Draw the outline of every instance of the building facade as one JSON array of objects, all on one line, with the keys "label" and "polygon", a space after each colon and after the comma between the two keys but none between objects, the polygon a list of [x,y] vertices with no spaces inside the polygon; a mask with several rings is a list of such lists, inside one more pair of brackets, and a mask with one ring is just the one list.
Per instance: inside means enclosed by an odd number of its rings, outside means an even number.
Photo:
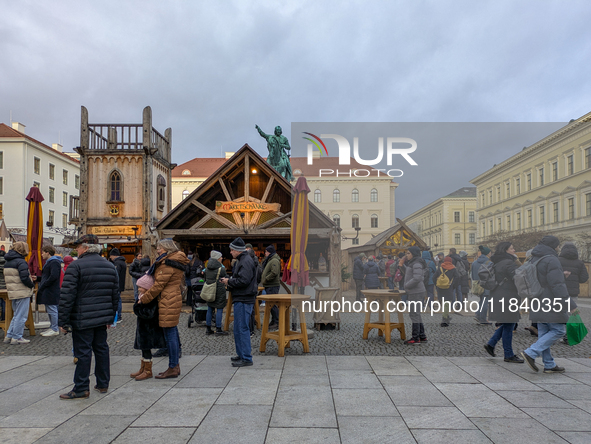
[{"label": "building facade", "polygon": [[476,198],[476,187],[464,187],[432,202],[404,219],[405,224],[422,239],[426,244],[430,246],[434,254],[441,252],[447,254],[452,247],[459,251],[464,250],[470,255],[475,253],[477,249]]},{"label": "building facade", "polygon": [[75,232],[75,226],[71,224],[69,215],[71,198],[80,195],[80,163],[62,152],[62,145],[55,144],[51,147],[27,135],[24,125],[14,121],[11,126],[0,124],[0,213],[4,218],[7,228],[12,232],[19,234],[26,234],[28,211],[28,203],[25,199],[32,186],[37,186],[45,199],[42,203],[44,226],[43,237],[56,245],[61,244],[65,234]]},{"label": "building facade", "polygon": [[579,233],[591,231],[591,112],[571,122],[567,125],[471,180],[477,189],[478,238],[482,239],[501,231],[513,234],[534,229],[553,232],[573,238]]}]

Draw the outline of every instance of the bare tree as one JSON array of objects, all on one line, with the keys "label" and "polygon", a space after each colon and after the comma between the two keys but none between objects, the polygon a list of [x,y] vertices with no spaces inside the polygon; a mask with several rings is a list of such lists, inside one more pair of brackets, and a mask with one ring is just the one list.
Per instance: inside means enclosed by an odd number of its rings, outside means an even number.
[{"label": "bare tree", "polygon": [[[567,236],[561,235],[550,231],[544,230],[530,229],[532,230],[524,230],[519,232],[499,231],[485,238],[481,243],[486,245],[494,251],[494,247],[501,242],[511,242],[517,252],[525,252],[537,245],[544,236],[550,235],[555,236],[559,239],[561,243],[572,240]],[[591,235],[587,235],[590,243],[591,245]]]}]

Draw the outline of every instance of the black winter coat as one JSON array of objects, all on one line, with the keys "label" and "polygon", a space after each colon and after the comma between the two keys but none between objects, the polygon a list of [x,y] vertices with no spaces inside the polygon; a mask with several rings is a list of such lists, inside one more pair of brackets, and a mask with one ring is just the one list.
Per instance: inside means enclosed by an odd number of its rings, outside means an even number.
[{"label": "black winter coat", "polygon": [[68,324],[74,328],[80,330],[109,325],[113,323],[118,304],[119,296],[118,275],[114,265],[97,253],[90,253],[86,252],[80,258],[69,265],[66,271],[62,285],[59,304],[59,312],[58,325],[62,327]]},{"label": "black winter coat", "polygon": [[[167,348],[164,332],[162,327],[159,326],[159,319],[158,310],[156,307],[156,312],[153,318],[148,320],[142,318],[138,316],[136,326],[136,332],[134,344],[134,349],[143,350],[160,349]],[[158,300],[154,299],[148,304],[154,304],[158,307]]]},{"label": "black winter coat", "polygon": [[210,259],[204,272],[206,284],[210,284],[216,282],[216,277],[219,269],[221,269],[217,282],[216,291],[216,299],[212,302],[207,303],[208,307],[219,309],[223,309],[226,305],[227,302],[226,297],[226,290],[225,285],[218,280],[226,276],[226,270],[218,260]]},{"label": "black winter coat", "polygon": [[467,294],[469,292],[470,288],[470,265],[469,261],[465,258],[461,258],[462,263],[466,271],[465,275],[460,277],[460,280],[461,290],[463,294]]},{"label": "black winter coat", "polygon": [[565,244],[563,247],[559,256],[559,260],[564,271],[570,272],[570,275],[565,278],[568,292],[571,297],[578,297],[580,290],[580,284],[588,281],[589,275],[586,266],[582,261],[578,259],[578,252],[575,245],[571,244]]},{"label": "black winter coat", "polygon": [[124,256],[119,256],[114,259],[112,263],[116,268],[118,275],[118,283],[119,291],[122,292],[125,290],[125,281],[127,270],[127,265]]},{"label": "black winter coat", "polygon": [[58,305],[60,297],[60,281],[62,269],[61,265],[62,261],[59,257],[55,259],[48,260],[43,267],[41,279],[37,293],[37,304],[54,305]]},{"label": "black winter coat", "polygon": [[256,296],[258,292],[258,286],[256,278],[256,270],[254,262],[247,251],[243,251],[237,258],[232,270],[232,276],[228,282],[228,288],[232,293],[233,303],[237,302],[241,302],[249,304],[254,304]]},{"label": "black winter coat", "polygon": [[370,260],[364,265],[365,285],[367,289],[375,289],[380,288],[380,281],[378,277],[379,275],[379,266],[375,262]]},{"label": "black winter coat", "polygon": [[359,255],[354,259],[353,272],[353,279],[356,280],[360,280],[364,279],[364,265],[362,259],[363,258]]},{"label": "black winter coat", "polygon": [[202,274],[204,267],[204,263],[199,259],[194,258],[196,259],[187,265],[187,268],[185,273],[185,277],[188,279],[194,279],[202,276]]},{"label": "black winter coat", "polygon": [[2,251],[0,254],[0,289],[6,289],[6,285],[4,277],[4,266],[6,262],[6,261],[4,257],[5,253]]},{"label": "black winter coat", "polygon": [[[513,279],[516,271],[519,267],[514,256],[508,253],[504,253],[499,255],[495,254],[490,258],[494,265],[495,279],[499,285],[491,291],[490,297],[492,300],[492,305],[490,311],[489,320],[504,323],[518,323],[520,316],[519,307],[521,300],[519,296]],[[517,306],[513,305],[510,308],[511,299],[517,299]]]},{"label": "black winter coat", "polygon": [[[571,311],[576,307],[576,303],[570,299],[566,285],[564,273],[558,257],[558,253],[550,247],[539,243],[532,251],[532,260],[536,261],[538,279],[543,289],[542,295],[538,298],[540,301],[540,310],[535,312],[530,309],[530,319],[532,322],[555,323],[567,323],[569,316],[569,301]],[[543,309],[546,305],[544,299],[548,300],[551,307],[561,305],[562,310],[552,310],[547,313],[543,313]],[[546,255],[550,257],[542,257]]]},{"label": "black winter coat", "polygon": [[145,273],[149,270],[150,266],[150,258],[146,256],[139,261],[135,259],[129,268],[129,273],[133,278],[138,279],[144,276]]}]

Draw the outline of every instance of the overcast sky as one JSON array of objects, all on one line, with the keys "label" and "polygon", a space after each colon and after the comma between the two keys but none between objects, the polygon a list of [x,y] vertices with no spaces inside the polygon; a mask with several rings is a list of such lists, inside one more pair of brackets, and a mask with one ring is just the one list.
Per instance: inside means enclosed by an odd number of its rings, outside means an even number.
[{"label": "overcast sky", "polygon": [[[71,1],[45,2],[20,0],[4,3],[0,17],[0,121],[9,124],[10,117],[26,125],[28,134],[49,145],[60,140],[67,152],[79,144],[80,105],[88,107],[90,123],[141,123],[143,106],[152,106],[154,127],[161,132],[171,126],[173,134],[173,161],[179,164],[195,157],[215,157],[223,151],[235,151],[246,142],[265,156],[267,147],[254,128],[256,123],[269,134],[279,124],[290,139],[291,122],[567,122],[591,111],[589,64],[591,57],[591,1],[369,1],[230,2],[226,1]],[[422,178],[446,177],[445,187],[432,187],[427,179],[419,190],[402,182],[397,191],[397,215],[404,216],[442,195],[469,184],[469,180],[537,139],[526,142],[520,140],[486,153],[486,164],[480,164],[481,156],[457,156],[457,169],[444,172],[437,156],[454,156],[453,152],[441,151],[419,165]]]}]

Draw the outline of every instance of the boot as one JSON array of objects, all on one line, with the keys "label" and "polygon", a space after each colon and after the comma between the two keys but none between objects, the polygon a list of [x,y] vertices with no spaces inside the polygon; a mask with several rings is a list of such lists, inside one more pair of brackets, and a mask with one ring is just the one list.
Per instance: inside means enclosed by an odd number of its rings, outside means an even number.
[{"label": "boot", "polygon": [[142,373],[135,378],[136,381],[140,381],[151,378],[153,377],[152,370],[152,362],[151,360],[148,360],[144,361],[144,368]]},{"label": "boot", "polygon": [[141,360],[141,366],[140,370],[131,374],[130,375],[131,378],[135,378],[144,372],[145,366],[145,361],[142,357]]},{"label": "boot", "polygon": [[214,333],[214,332],[211,327],[212,326],[206,326],[206,333],[204,334],[209,335],[215,334]]},{"label": "boot", "polygon": [[177,367],[172,368],[168,367],[166,371],[156,376],[155,378],[158,379],[177,378],[180,374],[180,365],[175,366]]},{"label": "boot", "polygon": [[229,333],[225,331],[223,331],[221,327],[217,327],[216,330],[215,335],[221,336],[224,335],[229,335]]}]

